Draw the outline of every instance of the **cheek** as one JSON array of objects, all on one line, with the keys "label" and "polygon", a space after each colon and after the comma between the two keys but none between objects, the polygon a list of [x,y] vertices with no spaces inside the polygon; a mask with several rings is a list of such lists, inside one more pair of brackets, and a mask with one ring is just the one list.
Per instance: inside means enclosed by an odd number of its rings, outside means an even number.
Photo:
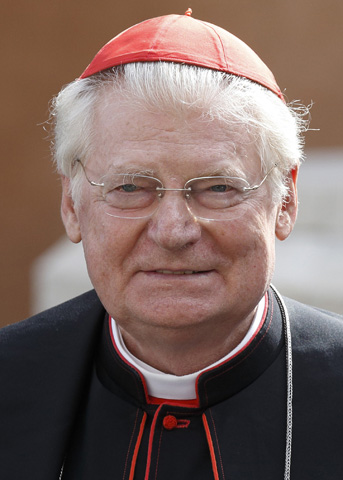
[{"label": "cheek", "polygon": [[275,237],[274,232],[274,226],[270,220],[273,216],[267,212],[255,210],[250,215],[246,215],[238,221],[226,222],[219,222],[215,229],[216,243],[221,250],[228,263],[237,265],[243,270],[251,266],[255,271],[258,267],[270,269],[274,264]]},{"label": "cheek", "polygon": [[106,215],[98,211],[94,210],[90,212],[83,212],[81,224],[81,230],[83,246],[89,275],[95,288],[101,290],[107,287],[120,290],[121,284],[125,284],[125,278],[130,272],[130,264],[141,235],[142,227],[140,223],[128,220],[118,219]]},{"label": "cheek", "polygon": [[111,243],[113,240],[113,235],[110,229],[106,225],[106,220],[102,212],[97,209],[95,205],[88,205],[85,201],[78,213],[81,232],[82,243],[89,276],[95,288],[100,279],[103,280],[105,276],[105,265],[108,264],[111,251]]},{"label": "cheek", "polygon": [[266,218],[251,231],[251,239],[252,245],[251,254],[251,263],[250,263],[252,275],[255,277],[256,281],[261,281],[266,278],[268,286],[271,281],[273,275],[275,262],[275,240],[274,225]]},{"label": "cheek", "polygon": [[251,229],[246,227],[245,222],[239,222],[221,222],[216,225],[215,232],[216,244],[228,259],[228,260],[236,258],[244,258],[248,255],[250,251],[254,250],[254,246],[255,242],[254,235],[251,231]]}]

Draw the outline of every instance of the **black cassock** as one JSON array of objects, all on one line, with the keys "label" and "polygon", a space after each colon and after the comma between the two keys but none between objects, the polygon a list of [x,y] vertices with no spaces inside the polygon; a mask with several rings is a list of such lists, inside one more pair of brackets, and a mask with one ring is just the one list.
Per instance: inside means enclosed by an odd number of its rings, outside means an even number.
[{"label": "black cassock", "polygon": [[[268,291],[268,311],[262,328],[244,350],[230,360],[201,374],[197,382],[197,402],[191,405],[183,402],[154,403],[149,399],[142,376],[120,357],[112,342],[108,318],[94,291],[17,324],[2,329],[0,335],[0,480],[146,480],[280,480],[284,478],[287,412],[287,386],[285,341],[281,308],[273,290]],[[290,319],[293,347],[293,421],[291,471],[291,480],[343,480],[343,322],[341,316],[311,308],[286,298],[285,302]]]}]

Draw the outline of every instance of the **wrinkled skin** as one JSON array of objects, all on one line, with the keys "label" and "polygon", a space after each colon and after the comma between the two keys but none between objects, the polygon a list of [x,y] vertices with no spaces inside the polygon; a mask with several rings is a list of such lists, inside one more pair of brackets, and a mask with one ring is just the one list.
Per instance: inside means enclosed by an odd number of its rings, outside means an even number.
[{"label": "wrinkled skin", "polygon": [[[275,237],[283,240],[291,233],[296,217],[296,174],[290,177],[291,193],[287,203],[276,205],[271,202],[270,186],[267,181],[245,201],[241,216],[231,221],[205,221],[196,219],[189,213],[182,192],[167,192],[153,216],[147,219],[131,220],[111,217],[105,214],[103,199],[99,188],[91,187],[84,177],[80,206],[76,209],[68,192],[69,180],[63,177],[62,217],[69,237],[74,243],[82,240],[90,278],[104,306],[120,325],[127,347],[138,357],[163,371],[180,375],[195,371],[221,358],[243,338],[252,320],[256,306],[270,284],[274,268]],[[94,149],[97,153],[87,160],[87,173],[90,178],[98,180],[112,164],[134,167],[140,170],[149,170],[169,188],[181,188],[188,179],[217,172],[229,167],[238,176],[242,176],[252,183],[260,181],[262,177],[260,161],[249,138],[243,132],[233,132],[218,121],[207,122],[194,115],[186,118],[176,118],[165,113],[135,110],[126,104],[119,107],[119,99],[112,96],[100,102],[95,119],[96,132]],[[187,275],[168,273],[186,271],[200,272]]]}]

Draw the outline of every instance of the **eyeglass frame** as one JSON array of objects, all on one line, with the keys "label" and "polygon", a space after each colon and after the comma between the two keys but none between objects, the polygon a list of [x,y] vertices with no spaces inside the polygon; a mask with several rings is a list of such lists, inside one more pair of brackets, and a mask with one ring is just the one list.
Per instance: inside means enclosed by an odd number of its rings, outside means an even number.
[{"label": "eyeglass frame", "polygon": [[[162,187],[155,187],[158,192],[158,197],[163,199],[163,192],[170,191],[176,191],[185,192],[185,198],[189,200],[190,196],[191,188],[186,188],[187,184],[194,181],[199,180],[203,180],[221,178],[246,180],[242,178],[238,177],[232,177],[223,175],[211,176],[195,177],[190,179],[186,181],[183,188],[167,188],[163,187],[163,183],[161,180],[155,177],[147,175],[139,174],[138,177],[152,179],[160,183]],[[247,187],[243,187],[243,192],[255,191],[263,185],[267,178],[274,168],[279,165],[275,162],[272,167],[268,171],[263,178],[260,183]],[[92,180],[88,177],[85,166],[79,158],[76,158],[74,165],[76,162],[80,164],[85,175],[86,179],[91,186],[103,187],[106,185],[103,183],[99,183]],[[144,217],[123,217],[119,216],[115,218],[135,219],[140,218],[147,218],[151,216],[156,210],[151,214]],[[211,219],[205,220],[217,220],[219,219]],[[191,212],[196,218],[198,216],[195,215]]]}]

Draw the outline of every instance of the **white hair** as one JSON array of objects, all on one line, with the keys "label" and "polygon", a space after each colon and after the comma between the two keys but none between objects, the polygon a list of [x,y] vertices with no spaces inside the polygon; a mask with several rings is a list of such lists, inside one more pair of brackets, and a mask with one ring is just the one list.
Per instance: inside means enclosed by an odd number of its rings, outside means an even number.
[{"label": "white hair", "polygon": [[286,105],[275,94],[263,87],[247,79],[213,70],[168,62],[151,62],[149,63],[133,63],[107,70],[84,79],[78,79],[68,85],[53,99],[51,112],[54,124],[53,155],[59,173],[71,178],[73,200],[77,201],[79,194],[81,170],[75,168],[75,159],[82,159],[85,163],[92,154],[93,123],[94,111],[101,93],[108,89],[120,94],[120,98],[139,108],[157,109],[176,115],[183,115],[189,112],[198,112],[201,117],[208,121],[218,119],[226,124],[229,129],[245,128],[250,140],[254,142],[264,174],[277,164],[270,176],[274,199],[285,199],[287,195],[287,174],[302,162],[303,156],[303,133],[307,128],[306,115],[309,109],[295,104]]}]

